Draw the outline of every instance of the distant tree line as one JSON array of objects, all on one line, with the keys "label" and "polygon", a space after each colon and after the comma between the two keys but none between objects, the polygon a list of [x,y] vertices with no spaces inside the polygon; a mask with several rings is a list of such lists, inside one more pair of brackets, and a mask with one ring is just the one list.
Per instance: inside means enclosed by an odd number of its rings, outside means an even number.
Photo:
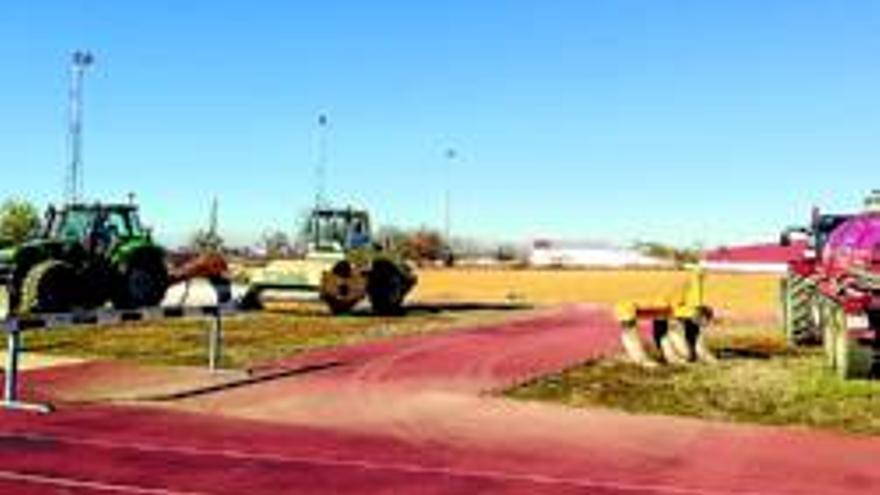
[{"label": "distant tree line", "polygon": [[384,247],[395,251],[405,258],[421,263],[430,262],[453,262],[452,254],[447,242],[438,231],[423,227],[413,230],[408,230],[396,227],[386,226],[379,230],[376,235],[376,241]]},{"label": "distant tree line", "polygon": [[640,241],[635,243],[635,248],[639,251],[648,256],[671,262],[677,266],[681,266],[698,262],[701,258],[703,250],[701,246],[683,247],[679,247],[658,242],[648,241]]}]

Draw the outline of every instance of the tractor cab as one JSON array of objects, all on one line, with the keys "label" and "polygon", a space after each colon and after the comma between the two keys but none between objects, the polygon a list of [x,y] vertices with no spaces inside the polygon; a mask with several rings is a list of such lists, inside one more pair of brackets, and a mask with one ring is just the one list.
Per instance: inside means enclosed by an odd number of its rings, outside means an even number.
[{"label": "tractor cab", "polygon": [[828,240],[832,232],[839,226],[854,216],[847,214],[828,214],[820,213],[818,209],[814,208],[810,225],[807,227],[790,227],[784,230],[780,238],[780,244],[783,246],[788,246],[797,241],[805,242],[807,250],[810,254],[808,257],[815,257],[821,255]]},{"label": "tractor cab", "polygon": [[369,214],[365,211],[348,208],[344,209],[316,208],[310,213],[306,227],[306,233],[309,252],[347,252],[369,246],[372,242]]},{"label": "tractor cab", "polygon": [[46,214],[45,229],[45,238],[66,243],[79,243],[88,248],[101,250],[130,239],[149,239],[149,232],[141,225],[136,206],[117,204],[71,204],[58,209],[50,207]]}]

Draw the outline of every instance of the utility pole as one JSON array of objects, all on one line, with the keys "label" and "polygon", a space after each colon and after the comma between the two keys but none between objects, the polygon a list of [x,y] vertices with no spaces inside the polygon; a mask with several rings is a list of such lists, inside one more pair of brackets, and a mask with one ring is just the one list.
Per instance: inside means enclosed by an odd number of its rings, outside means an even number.
[{"label": "utility pole", "polygon": [[318,115],[317,143],[316,172],[315,208],[320,208],[326,206],[326,193],[325,189],[326,185],[327,147],[328,118],[324,113]]},{"label": "utility pole", "polygon": [[76,51],[72,54],[71,69],[71,75],[69,93],[69,168],[67,173],[66,196],[67,203],[75,203],[80,201],[83,190],[82,136],[83,120],[83,80],[86,69],[94,63],[94,56],[89,51]]}]

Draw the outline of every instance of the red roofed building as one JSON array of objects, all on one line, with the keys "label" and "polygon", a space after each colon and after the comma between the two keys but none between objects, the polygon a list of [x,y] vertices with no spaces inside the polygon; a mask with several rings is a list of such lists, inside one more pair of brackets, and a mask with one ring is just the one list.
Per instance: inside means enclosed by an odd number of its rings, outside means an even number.
[{"label": "red roofed building", "polygon": [[722,247],[705,253],[700,265],[709,270],[721,270],[759,272],[785,272],[787,268],[787,263],[802,256],[807,244],[803,242],[796,242],[788,246],[767,243],[727,247]]}]

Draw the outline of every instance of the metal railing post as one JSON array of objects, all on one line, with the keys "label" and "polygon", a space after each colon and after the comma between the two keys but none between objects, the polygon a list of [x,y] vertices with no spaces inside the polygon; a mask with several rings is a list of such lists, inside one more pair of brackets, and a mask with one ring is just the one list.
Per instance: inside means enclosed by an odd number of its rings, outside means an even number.
[{"label": "metal railing post", "polygon": [[20,342],[20,334],[17,327],[7,328],[7,355],[4,382],[4,394],[3,401],[6,406],[16,403],[18,399],[17,394]]},{"label": "metal railing post", "polygon": [[216,309],[210,324],[209,343],[209,369],[212,371],[216,371],[219,367],[222,356],[222,312],[219,306]]}]

